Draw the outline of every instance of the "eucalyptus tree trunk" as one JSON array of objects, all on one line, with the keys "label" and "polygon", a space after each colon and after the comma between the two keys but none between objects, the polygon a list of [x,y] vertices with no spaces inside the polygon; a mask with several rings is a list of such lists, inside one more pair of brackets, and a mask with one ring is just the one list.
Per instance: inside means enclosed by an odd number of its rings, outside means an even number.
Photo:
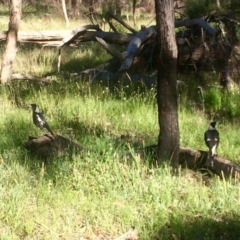
[{"label": "eucalyptus tree trunk", "polygon": [[61,0],[62,8],[64,16],[64,17],[66,24],[67,28],[69,25],[69,19],[67,13],[66,7],[66,3],[65,0]]},{"label": "eucalyptus tree trunk", "polygon": [[157,26],[158,42],[158,46],[160,46],[159,52],[158,67],[157,98],[158,104],[158,114],[160,130],[158,142],[158,154],[159,162],[166,160],[170,160],[173,167],[177,167],[179,158],[179,135],[178,114],[177,91],[176,68],[177,70],[177,48],[175,36],[175,32],[174,9],[173,0],[155,0]]},{"label": "eucalyptus tree trunk", "polygon": [[12,72],[12,65],[16,55],[17,47],[17,38],[20,21],[22,12],[22,1],[20,0],[11,0],[10,3],[10,18],[8,32],[7,31],[6,46],[5,51],[3,55],[1,70],[1,83],[5,84],[11,80]]}]

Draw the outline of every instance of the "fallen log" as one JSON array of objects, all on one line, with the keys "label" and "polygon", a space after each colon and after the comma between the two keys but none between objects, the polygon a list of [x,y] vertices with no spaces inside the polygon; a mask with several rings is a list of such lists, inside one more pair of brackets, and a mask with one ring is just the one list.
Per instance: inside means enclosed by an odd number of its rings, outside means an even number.
[{"label": "fallen log", "polygon": [[207,151],[197,150],[193,150],[195,149],[181,147],[180,150],[180,159],[179,163],[182,165],[186,165],[188,168],[193,169],[200,169],[204,168],[221,177],[229,178],[230,177],[240,177],[240,167],[231,161],[220,156],[209,157],[209,155]]},{"label": "fallen log", "polygon": [[[151,70],[156,68],[158,52],[160,52],[155,39],[156,33],[156,26],[151,26],[146,28],[142,28],[139,32],[126,34],[127,33],[105,32],[100,29],[98,25],[85,25],[87,26],[78,27],[73,30],[43,31],[18,31],[18,42],[26,42],[37,43],[45,46],[58,47],[58,72],[60,72],[61,54],[61,47],[66,45],[75,46],[83,42],[94,41],[98,41],[118,62],[117,68],[111,69],[107,69],[113,72],[124,72],[142,74],[146,69]],[[191,28],[186,35],[181,32],[181,34],[177,35],[178,48],[179,52],[178,57],[178,67],[180,68],[187,65],[193,66],[196,71],[199,68],[216,68],[217,71],[222,69],[222,65],[216,60],[209,61],[211,58],[215,59],[215,54],[218,60],[224,61],[228,60],[231,53],[231,49],[227,48],[221,43],[220,45],[221,49],[224,47],[223,51],[218,49],[210,44],[203,43],[202,41],[189,41],[192,35]],[[217,36],[219,32],[205,21],[201,19],[196,18],[194,19],[188,19],[180,20],[175,22],[175,28],[185,26],[188,28],[198,26],[199,31],[202,27],[207,32],[206,35]],[[126,50],[121,53],[108,44],[128,45],[127,46]],[[6,39],[7,31],[0,31],[0,41]],[[136,32],[133,28],[131,32]],[[196,63],[200,63],[198,68]],[[209,67],[207,63],[210,63],[211,67]],[[129,28],[129,26],[124,25],[124,26]],[[115,20],[119,20],[117,17]]]},{"label": "fallen log", "polygon": [[32,137],[30,136],[28,140],[24,143],[24,147],[31,153],[35,155],[39,156],[45,159],[46,159],[52,156],[63,156],[67,154],[71,154],[76,153],[81,154],[85,148],[69,139],[59,135],[55,135],[53,136],[50,134],[45,134],[45,135],[38,137]]},{"label": "fallen log", "polygon": [[[53,30],[49,31],[45,30],[46,31],[18,31],[18,42],[30,43],[34,43],[47,46],[58,46],[62,44],[62,40],[67,36],[71,35],[72,31],[73,30]],[[76,40],[75,38],[76,44],[77,44],[81,42],[94,41],[96,41],[96,37],[103,38],[106,42],[111,43],[118,44],[123,45],[121,44],[126,44],[132,39],[133,35],[134,34],[116,33],[111,32],[95,31],[87,31]],[[0,31],[0,41],[6,41],[7,31]]]},{"label": "fallen log", "polygon": [[[179,156],[179,165],[183,167],[186,167],[190,169],[196,171],[201,170],[206,170],[221,177],[228,178],[239,178],[240,176],[240,166],[239,166],[231,161],[220,156],[214,156],[213,158],[209,158],[209,155],[207,151],[200,150],[196,150],[191,148],[185,147],[180,147]],[[139,154],[142,160],[143,159],[144,160],[150,154],[152,159],[155,161],[157,160],[157,145],[153,145],[145,147],[144,151],[137,151],[136,154]],[[131,154],[130,155],[125,153],[125,156],[129,157]]]}]

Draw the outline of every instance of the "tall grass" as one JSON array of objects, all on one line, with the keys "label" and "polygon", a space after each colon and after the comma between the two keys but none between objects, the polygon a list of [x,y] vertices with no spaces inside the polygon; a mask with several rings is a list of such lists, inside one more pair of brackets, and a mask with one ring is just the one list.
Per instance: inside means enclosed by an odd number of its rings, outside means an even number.
[{"label": "tall grass", "polygon": [[[112,239],[125,232],[132,226],[137,227],[139,239],[172,239],[173,235],[180,239],[238,239],[239,182],[213,179],[206,187],[200,175],[185,170],[178,176],[173,177],[168,166],[153,168],[147,163],[142,163],[133,151],[147,145],[156,143],[158,134],[157,113],[154,91],[137,92],[132,89],[132,93],[128,92],[129,87],[122,86],[121,91],[79,82],[62,80],[58,85],[36,88],[30,85],[17,83],[2,91],[0,119],[1,149],[0,153],[1,205],[1,239],[85,239]],[[82,156],[56,157],[46,163],[30,155],[24,150],[23,145],[29,135],[41,135],[40,131],[32,124],[31,113],[27,108],[27,103],[38,102],[53,130],[78,142],[90,150]],[[203,133],[209,123],[200,111],[182,109],[179,113],[181,145],[204,149]],[[219,148],[219,154],[228,157],[238,157],[237,138],[239,132],[238,128],[227,123],[219,128],[223,140]],[[133,152],[133,159],[130,163],[122,153],[126,151]],[[14,92],[17,96],[11,97]]]},{"label": "tall grass", "polygon": [[[142,162],[135,151],[148,145],[157,143],[158,131],[158,121],[155,89],[140,88],[132,85],[105,86],[99,82],[91,84],[82,79],[67,79],[55,73],[55,52],[51,49],[45,49],[41,53],[39,48],[21,45],[14,68],[15,72],[23,72],[41,76],[52,75],[55,81],[48,85],[40,85],[23,82],[15,82],[8,86],[0,87],[0,207],[0,239],[113,239],[125,232],[133,226],[137,229],[139,239],[159,239],[163,240],[174,239],[210,239],[222,239],[227,240],[240,238],[239,223],[239,203],[240,196],[238,180],[227,180],[214,177],[206,184],[202,175],[183,169],[178,176],[172,176],[167,164],[156,168],[152,167],[147,155],[146,161]],[[82,155],[54,157],[46,162],[27,153],[22,144],[30,137],[44,134],[32,124],[31,113],[27,105],[34,102],[39,105],[54,132],[72,139],[89,149]],[[210,120],[206,112],[206,104],[203,110],[196,86],[184,86],[179,92],[179,119],[181,138],[181,145],[206,150],[203,139],[203,133],[208,126]],[[237,121],[232,122],[225,118],[219,126],[221,141],[218,154],[231,159],[239,159],[239,129]],[[79,63],[79,68],[91,67],[105,60],[106,54],[103,59],[94,57],[95,45],[91,44],[91,50],[86,48],[82,51],[66,49],[66,53],[72,52],[72,56],[76,56],[75,61],[71,62],[71,57],[63,57],[63,71],[78,71],[75,63]],[[132,159],[126,159],[125,154],[126,150],[132,153]],[[189,98],[194,90],[197,98]],[[222,100],[225,95],[220,95]]]}]

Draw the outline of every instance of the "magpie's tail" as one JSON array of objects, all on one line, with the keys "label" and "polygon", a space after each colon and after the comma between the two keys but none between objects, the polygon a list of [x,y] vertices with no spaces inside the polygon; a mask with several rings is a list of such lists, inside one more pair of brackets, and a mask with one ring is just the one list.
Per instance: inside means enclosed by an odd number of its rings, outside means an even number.
[{"label": "magpie's tail", "polygon": [[54,134],[49,125],[48,126],[47,124],[46,129],[49,133],[51,133],[52,136],[54,136]]},{"label": "magpie's tail", "polygon": [[51,134],[53,137],[54,135],[53,131],[49,128],[48,130]]}]

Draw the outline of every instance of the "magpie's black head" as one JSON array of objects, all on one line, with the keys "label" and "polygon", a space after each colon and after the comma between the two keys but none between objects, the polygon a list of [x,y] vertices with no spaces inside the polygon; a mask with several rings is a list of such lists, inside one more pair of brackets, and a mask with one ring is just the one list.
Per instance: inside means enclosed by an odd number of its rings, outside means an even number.
[{"label": "magpie's black head", "polygon": [[29,106],[32,110],[33,112],[40,113],[40,111],[37,105],[34,103],[35,104],[30,104]]},{"label": "magpie's black head", "polygon": [[35,111],[37,107],[37,105],[35,104],[30,104],[29,107],[32,108],[33,111]]},{"label": "magpie's black head", "polygon": [[214,121],[210,123],[210,126],[215,129],[216,125],[220,122]]}]

